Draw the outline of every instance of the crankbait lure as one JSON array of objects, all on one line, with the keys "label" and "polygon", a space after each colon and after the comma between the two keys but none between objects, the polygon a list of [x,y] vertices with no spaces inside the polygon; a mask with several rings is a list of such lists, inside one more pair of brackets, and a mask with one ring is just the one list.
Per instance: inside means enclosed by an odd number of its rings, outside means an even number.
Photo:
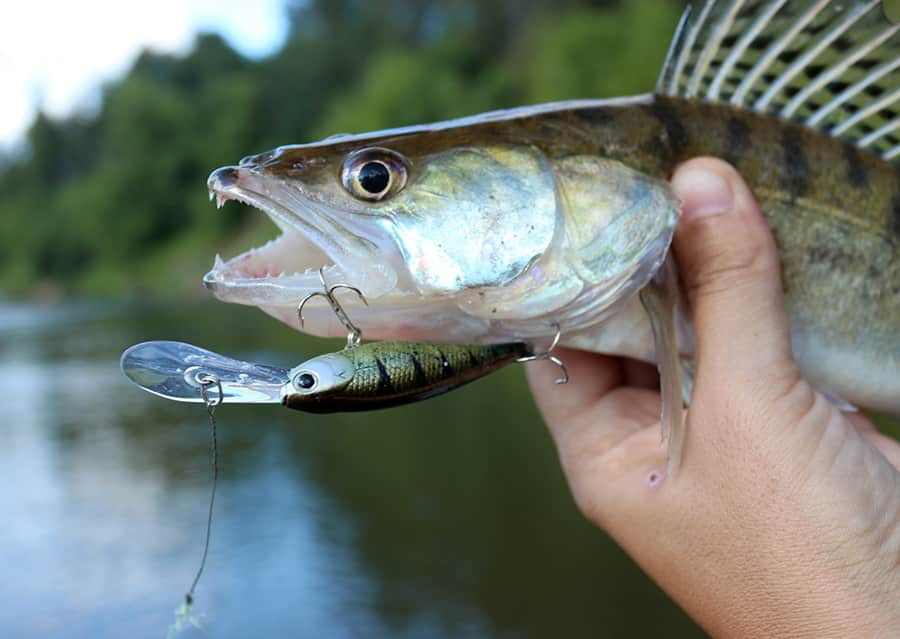
[{"label": "crankbait lure", "polygon": [[204,403],[200,390],[213,378],[221,390],[220,402],[232,404],[279,404],[302,411],[320,413],[373,410],[410,403],[444,393],[488,374],[512,362],[548,359],[563,368],[563,376],[557,383],[568,381],[562,363],[548,352],[535,354],[528,344],[521,342],[482,345],[434,344],[410,342],[373,342],[314,357],[291,369],[282,368],[233,359],[190,344],[172,341],[153,341],[138,344],[126,350],[121,359],[122,370],[131,381],[146,391],[173,401]]}]

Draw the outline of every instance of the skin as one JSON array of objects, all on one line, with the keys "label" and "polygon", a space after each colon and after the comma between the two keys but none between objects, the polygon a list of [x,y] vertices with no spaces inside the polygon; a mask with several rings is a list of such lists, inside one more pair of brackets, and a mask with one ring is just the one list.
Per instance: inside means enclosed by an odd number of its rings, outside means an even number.
[{"label": "skin", "polygon": [[676,476],[664,478],[665,452],[659,445],[660,400],[652,370],[629,360],[572,350],[560,351],[572,380],[564,387],[553,386],[554,368],[541,363],[526,367],[533,393],[554,438],[576,502],[587,518],[610,534],[660,586],[714,637],[896,637],[900,616],[900,443],[878,433],[865,416],[841,412],[802,377],[792,354],[789,326],[784,306],[778,256],[772,236],[747,185],[728,163],[703,157],[681,165],[673,176],[673,186],[685,201],[674,243],[677,261],[693,311],[697,340],[697,372],[687,423],[683,465]]}]

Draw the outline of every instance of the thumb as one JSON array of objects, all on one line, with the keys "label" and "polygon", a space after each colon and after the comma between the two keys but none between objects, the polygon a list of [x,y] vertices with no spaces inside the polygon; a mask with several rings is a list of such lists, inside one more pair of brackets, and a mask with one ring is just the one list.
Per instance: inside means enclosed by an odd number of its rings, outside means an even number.
[{"label": "thumb", "polygon": [[675,255],[692,310],[696,337],[697,376],[731,383],[737,388],[749,385],[756,392],[763,383],[771,393],[783,390],[772,387],[772,381],[780,379],[786,384],[794,383],[798,375],[791,351],[789,327],[784,310],[779,261],[774,240],[751,192],[734,168],[723,161],[711,158],[699,158],[680,165],[672,179],[673,188],[683,201],[682,216],[674,237]]}]

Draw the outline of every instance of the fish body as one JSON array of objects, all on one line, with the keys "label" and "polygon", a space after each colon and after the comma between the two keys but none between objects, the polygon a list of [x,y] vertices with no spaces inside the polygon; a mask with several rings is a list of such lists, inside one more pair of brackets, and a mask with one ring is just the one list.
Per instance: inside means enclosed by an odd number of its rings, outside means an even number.
[{"label": "fish body", "polygon": [[531,354],[529,346],[524,343],[508,343],[476,345],[414,343],[410,342],[373,342],[336,352],[318,356],[299,365],[290,371],[290,380],[282,389],[282,403],[287,407],[308,412],[323,413],[372,410],[410,403],[445,393]]},{"label": "fish body", "polygon": [[[700,155],[720,156],[734,164],[752,188],[776,238],[782,262],[785,296],[796,358],[806,376],[821,389],[859,406],[900,414],[900,117],[900,35],[882,17],[878,2],[831,3],[826,0],[696,3],[692,19],[682,23],[656,93],[628,98],[574,101],[496,112],[458,120],[282,147],[213,172],[208,186],[221,202],[235,198],[263,209],[284,232],[271,244],[215,265],[204,282],[222,300],[256,305],[288,322],[294,322],[297,301],[317,287],[320,266],[332,282],[344,281],[364,291],[370,304],[348,306],[367,338],[487,343],[548,337],[560,330],[565,345],[659,362],[659,348],[675,349],[688,359],[694,353],[688,312],[682,305],[675,320],[677,339],[655,344],[650,320],[637,295],[661,271],[680,209],[666,181],[679,162]],[[338,335],[342,327],[324,312],[307,320],[308,331]]]}]

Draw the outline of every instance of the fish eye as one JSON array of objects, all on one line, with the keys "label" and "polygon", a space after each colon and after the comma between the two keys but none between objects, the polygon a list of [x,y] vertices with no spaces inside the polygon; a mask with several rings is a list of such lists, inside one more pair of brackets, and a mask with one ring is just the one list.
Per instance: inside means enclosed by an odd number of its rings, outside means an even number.
[{"label": "fish eye", "polygon": [[346,158],[342,170],[342,181],[345,188],[349,193],[358,199],[369,201],[379,201],[399,191],[405,186],[407,178],[407,168],[405,160],[397,153],[383,148],[367,148],[353,153]]}]

